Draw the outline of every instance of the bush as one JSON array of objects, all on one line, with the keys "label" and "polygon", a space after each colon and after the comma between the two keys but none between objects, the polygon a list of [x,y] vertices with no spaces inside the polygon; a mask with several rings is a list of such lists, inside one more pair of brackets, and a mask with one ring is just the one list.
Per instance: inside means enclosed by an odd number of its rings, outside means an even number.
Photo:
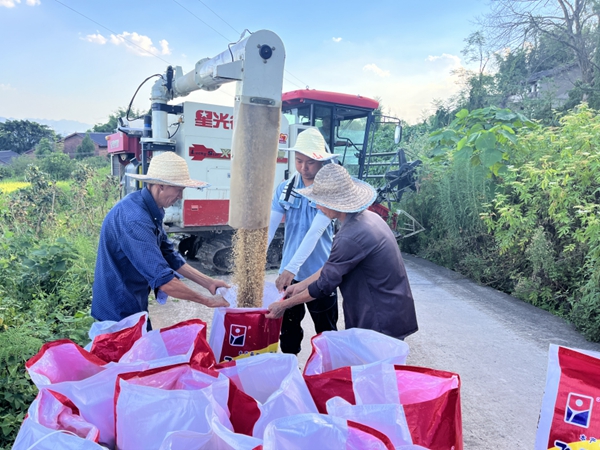
[{"label": "bush", "polygon": [[37,167],[33,166],[26,171],[30,186],[2,196],[0,200],[0,383],[0,448],[10,448],[25,414],[37,391],[29,379],[24,367],[25,361],[38,352],[42,343],[64,338],[70,339],[82,345],[87,343],[87,333],[93,321],[89,313],[97,243],[102,220],[118,196],[118,182],[104,173],[99,174],[88,166],[78,167],[73,176],[73,181],[69,189],[61,188]]},{"label": "bush", "polygon": [[37,165],[38,163],[37,159],[31,156],[25,155],[20,156],[12,159],[11,163],[12,177],[20,179],[24,179],[26,170],[29,166],[33,165]]},{"label": "bush", "polygon": [[[481,282],[502,290],[536,306],[566,318],[589,340],[600,341],[600,221],[597,217],[600,207],[600,116],[584,105],[560,118],[558,127],[532,127],[520,119],[514,122],[512,130],[505,120],[516,116],[489,108],[484,111],[462,112],[450,126],[431,134],[432,158],[425,158],[420,177],[420,193],[406,197],[400,206],[416,218],[428,230],[402,241],[402,250],[418,254]],[[498,134],[492,140],[491,132]]]},{"label": "bush", "polygon": [[24,371],[24,363],[38,351],[43,342],[39,339],[31,336],[31,329],[27,327],[19,327],[0,332],[0,447],[12,445],[29,406],[37,394],[37,389],[28,376]]},{"label": "bush", "polygon": [[103,156],[92,156],[86,158],[82,160],[82,163],[88,166],[93,169],[99,169],[110,166],[110,162],[108,158]]},{"label": "bush", "polygon": [[9,166],[0,165],[0,180],[13,177],[14,175],[13,169]]},{"label": "bush", "polygon": [[75,164],[66,153],[59,152],[53,152],[42,157],[38,163],[40,170],[48,174],[52,180],[68,180],[71,178],[71,174],[75,166]]}]

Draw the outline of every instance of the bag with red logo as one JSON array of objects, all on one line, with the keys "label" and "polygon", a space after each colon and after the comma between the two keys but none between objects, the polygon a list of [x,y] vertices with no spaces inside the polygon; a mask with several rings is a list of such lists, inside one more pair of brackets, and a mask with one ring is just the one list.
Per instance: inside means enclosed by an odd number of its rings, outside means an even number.
[{"label": "bag with red logo", "polygon": [[273,283],[265,283],[262,308],[236,308],[237,303],[235,286],[230,289],[219,289],[218,293],[224,296],[229,302],[232,307],[215,309],[210,333],[209,342],[217,362],[229,361],[263,353],[277,353],[282,319],[268,319],[264,316],[268,313],[267,308],[271,303],[280,299],[281,295]]},{"label": "bag with red logo", "polygon": [[563,347],[552,344],[549,350],[549,356],[545,391],[542,404],[535,445],[535,450],[594,448],[600,444],[600,408],[596,405],[600,400],[600,353]]}]

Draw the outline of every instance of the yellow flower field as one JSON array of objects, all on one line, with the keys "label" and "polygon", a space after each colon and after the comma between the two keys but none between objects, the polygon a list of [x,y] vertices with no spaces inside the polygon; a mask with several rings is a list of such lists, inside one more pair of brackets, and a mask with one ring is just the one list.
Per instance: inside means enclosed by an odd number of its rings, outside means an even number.
[{"label": "yellow flower field", "polygon": [[[31,186],[29,182],[13,181],[3,181],[5,182],[0,181],[0,193],[7,194],[20,189]],[[59,181],[55,183],[59,187],[64,190],[69,188],[69,181]]]},{"label": "yellow flower field", "polygon": [[31,183],[25,182],[12,181],[9,181],[5,182],[0,182],[0,192],[3,193],[10,193],[19,189],[27,187]]}]

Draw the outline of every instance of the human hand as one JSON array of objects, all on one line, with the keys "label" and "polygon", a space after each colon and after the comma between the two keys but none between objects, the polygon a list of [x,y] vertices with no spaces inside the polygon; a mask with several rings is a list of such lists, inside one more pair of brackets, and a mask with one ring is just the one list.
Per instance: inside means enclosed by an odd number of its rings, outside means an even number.
[{"label": "human hand", "polygon": [[290,286],[295,274],[292,273],[286,270],[284,270],[278,277],[275,282],[276,288],[277,286],[278,291],[282,292],[283,291],[289,286]]},{"label": "human hand", "polygon": [[294,284],[287,287],[284,294],[284,298],[289,298],[300,293],[301,292],[306,289],[303,284],[304,283],[296,283],[298,284]]},{"label": "human hand", "polygon": [[288,309],[287,302],[284,300],[279,300],[281,301],[274,302],[268,306],[269,312],[264,316],[268,319],[275,319],[279,318],[283,316],[286,309]]},{"label": "human hand", "polygon": [[219,295],[212,297],[207,297],[207,301],[205,305],[212,308],[222,307],[226,307],[230,306],[229,302]]},{"label": "human hand", "polygon": [[231,286],[224,281],[222,280],[216,279],[212,279],[212,281],[208,288],[211,293],[211,294],[215,295],[216,294],[216,290],[221,287],[229,289]]}]

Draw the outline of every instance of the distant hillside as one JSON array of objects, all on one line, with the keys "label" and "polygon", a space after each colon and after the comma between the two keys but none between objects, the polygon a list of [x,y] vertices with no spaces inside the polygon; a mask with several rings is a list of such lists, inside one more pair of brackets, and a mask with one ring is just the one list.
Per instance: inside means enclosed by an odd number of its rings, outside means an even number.
[{"label": "distant hillside", "polygon": [[[24,120],[27,120],[39,123],[43,125],[46,125],[53,129],[56,133],[62,135],[63,137],[76,132],[84,132],[93,127],[93,125],[71,120],[56,120],[38,119],[28,118]],[[3,122],[7,120],[17,120],[13,118],[8,118],[0,117],[0,122]]]}]

